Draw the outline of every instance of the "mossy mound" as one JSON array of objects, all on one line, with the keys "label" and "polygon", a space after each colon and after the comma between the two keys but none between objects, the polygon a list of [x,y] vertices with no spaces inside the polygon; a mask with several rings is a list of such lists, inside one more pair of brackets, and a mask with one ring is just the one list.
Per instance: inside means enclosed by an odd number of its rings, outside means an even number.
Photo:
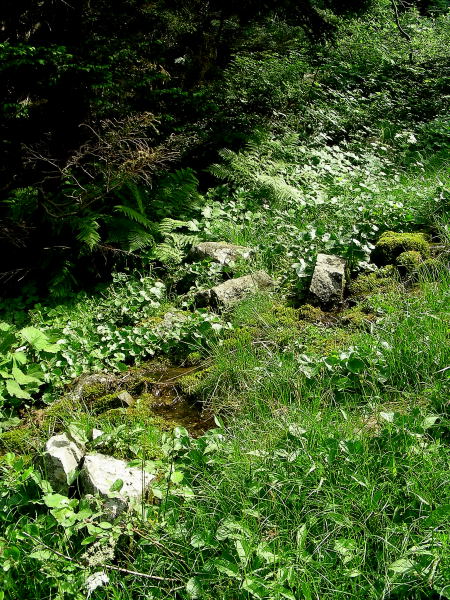
[{"label": "mossy mound", "polygon": [[370,312],[364,305],[358,305],[343,312],[341,316],[341,321],[344,325],[355,328],[360,329],[366,329],[376,319],[376,315]]},{"label": "mossy mound", "polygon": [[320,308],[312,306],[311,304],[305,304],[298,309],[298,313],[300,320],[306,321],[310,323],[314,323],[321,322],[324,318],[324,313]]},{"label": "mossy mound", "polygon": [[427,281],[434,281],[438,280],[442,275],[442,271],[450,271],[450,262],[448,256],[443,255],[434,258],[430,258],[423,261],[418,265],[417,270],[417,276],[421,279]]},{"label": "mossy mound", "polygon": [[203,359],[201,353],[196,351],[197,352],[191,352],[186,358],[183,364],[187,367],[192,367],[200,365]]},{"label": "mossy mound", "polygon": [[419,232],[407,233],[401,233],[390,231],[386,231],[379,239],[372,254],[372,260],[379,265],[385,265],[392,264],[400,254],[410,251],[417,251],[424,259],[430,257],[430,245],[425,234]]},{"label": "mossy mound", "polygon": [[180,393],[189,398],[196,398],[202,395],[201,393],[205,386],[205,382],[211,370],[207,368],[185,375],[178,380],[177,385],[177,389],[179,389]]},{"label": "mossy mound", "polygon": [[349,284],[349,289],[350,296],[359,297],[363,297],[367,295],[382,292],[386,293],[398,290],[399,285],[397,269],[392,265],[388,265],[378,270],[370,273],[360,275]]},{"label": "mossy mound", "polygon": [[423,261],[422,254],[415,250],[410,250],[401,253],[396,259],[396,263],[400,271],[406,274],[414,273]]},{"label": "mossy mound", "polygon": [[122,396],[123,396],[124,392],[116,392],[118,393],[108,394],[92,400],[89,405],[89,409],[90,408],[94,414],[99,414],[111,409],[126,407],[127,403]]},{"label": "mossy mound", "polygon": [[83,410],[81,402],[77,399],[70,396],[64,396],[43,410],[42,416],[43,418],[43,424],[52,428],[56,426],[64,423],[68,420],[73,420],[74,415],[81,413]]},{"label": "mossy mound", "polygon": [[29,455],[34,453],[39,449],[43,442],[43,438],[35,428],[31,427],[21,427],[6,431],[0,434],[0,452],[4,453],[9,452],[21,455]]}]

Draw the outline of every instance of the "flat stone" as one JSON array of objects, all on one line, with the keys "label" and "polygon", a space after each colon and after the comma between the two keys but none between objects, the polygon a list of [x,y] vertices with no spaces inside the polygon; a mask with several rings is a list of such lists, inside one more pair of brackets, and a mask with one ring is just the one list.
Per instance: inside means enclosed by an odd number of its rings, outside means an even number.
[{"label": "flat stone", "polygon": [[[89,454],[84,457],[84,462],[80,477],[80,482],[83,493],[88,494],[99,495],[105,499],[105,507],[113,518],[127,509],[130,504],[136,504],[141,500],[154,476],[136,467],[129,467],[126,461],[117,459],[101,454]],[[111,492],[111,488],[118,479],[124,483],[119,490]]]},{"label": "flat stone", "polygon": [[134,404],[134,400],[130,393],[125,390],[123,391],[118,393],[117,396],[118,400],[119,400],[124,404],[128,406],[132,406]]},{"label": "flat stone", "polygon": [[75,471],[77,469],[84,454],[84,450],[81,448],[65,434],[56,435],[50,438],[47,442],[43,458],[43,462],[46,478],[50,483],[55,491],[64,494],[68,493],[70,479]]},{"label": "flat stone", "polygon": [[338,256],[323,254],[318,254],[315,268],[310,287],[311,302],[319,305],[325,308],[330,308],[342,304],[345,285],[345,274],[346,260]]},{"label": "flat stone", "polygon": [[275,287],[275,282],[268,274],[263,271],[259,271],[249,275],[228,280],[208,290],[200,292],[196,297],[197,304],[201,306],[210,306],[214,307],[227,308],[232,306],[241,300],[259,291],[265,290]]},{"label": "flat stone", "polygon": [[230,244],[225,242],[203,242],[193,247],[190,253],[190,257],[194,260],[200,260],[208,258],[221,264],[228,265],[232,264],[239,258],[247,259],[255,252],[250,248],[242,246]]}]

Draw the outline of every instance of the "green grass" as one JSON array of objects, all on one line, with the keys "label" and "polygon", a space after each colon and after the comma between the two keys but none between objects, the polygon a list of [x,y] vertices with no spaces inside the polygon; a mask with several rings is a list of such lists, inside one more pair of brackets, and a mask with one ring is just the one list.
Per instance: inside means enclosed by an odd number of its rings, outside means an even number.
[{"label": "green grass", "polygon": [[[179,430],[175,441],[163,442],[158,463],[183,474],[182,484],[170,486],[161,501],[147,507],[145,517],[128,517],[115,525],[116,531],[96,540],[120,536],[114,563],[137,574],[108,572],[110,584],[94,593],[94,598],[191,598],[231,600],[332,599],[338,598],[420,600],[450,597],[450,531],[448,524],[450,514],[449,391],[449,274],[442,270],[438,281],[423,281],[408,293],[375,294],[366,299],[380,317],[370,330],[347,332],[337,325],[304,323],[278,299],[262,295],[238,306],[230,317],[235,332],[211,350],[208,370],[197,393],[224,412],[226,424],[194,440]],[[83,563],[82,530],[67,536],[43,506],[28,504],[41,496],[28,466],[6,461],[0,490],[7,512],[2,513],[7,568],[2,577],[13,598],[46,598],[67,586],[70,599],[89,573],[103,569]],[[143,444],[142,431],[122,430],[108,427],[109,444],[119,456],[129,446]],[[29,557],[36,545],[20,531],[25,531],[84,565],[83,569],[51,552],[44,560]],[[12,580],[25,579],[20,592]],[[131,525],[135,533],[122,536]],[[33,571],[33,580],[24,576]],[[160,579],[148,579],[138,573]]]}]

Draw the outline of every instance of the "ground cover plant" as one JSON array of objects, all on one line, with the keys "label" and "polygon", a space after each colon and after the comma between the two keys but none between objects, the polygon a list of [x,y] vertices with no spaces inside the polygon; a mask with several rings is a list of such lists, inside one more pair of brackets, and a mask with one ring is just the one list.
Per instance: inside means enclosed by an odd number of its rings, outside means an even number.
[{"label": "ground cover plant", "polygon": [[[340,7],[335,2],[273,3],[233,5],[159,2],[146,6],[130,1],[113,10],[93,1],[70,24],[66,5],[50,17],[44,4],[32,11],[8,7],[0,53],[6,57],[7,93],[3,126],[9,168],[16,171],[2,191],[0,246],[18,245],[18,253],[1,272],[6,297],[0,301],[0,599],[109,600],[335,600],[434,600],[450,598],[450,349],[450,239],[448,169],[448,7],[446,2],[394,2],[379,0]],[[151,479],[147,492],[123,513],[113,514],[102,496],[85,494],[78,465],[58,487],[45,459],[46,441],[63,433],[84,452],[118,458]],[[317,306],[308,291],[319,252],[346,258],[345,289],[342,304]],[[200,307],[205,289],[263,269],[273,280],[271,289],[255,291],[231,305]],[[252,251],[230,262],[196,257],[192,250],[199,242],[220,242],[244,246]],[[59,112],[51,113],[62,93],[78,76],[78,113],[73,113],[64,139]],[[106,494],[112,502],[119,497],[125,481],[118,478]],[[34,79],[20,82],[15,70]]]}]

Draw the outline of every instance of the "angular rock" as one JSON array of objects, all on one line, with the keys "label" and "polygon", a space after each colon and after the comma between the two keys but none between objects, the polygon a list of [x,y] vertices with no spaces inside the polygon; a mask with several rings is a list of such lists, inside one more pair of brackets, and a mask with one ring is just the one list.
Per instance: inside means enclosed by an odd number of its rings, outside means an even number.
[{"label": "angular rock", "polygon": [[130,393],[125,390],[123,391],[118,393],[117,396],[118,400],[122,402],[122,404],[127,406],[131,406],[134,404],[134,400]]},{"label": "angular rock", "polygon": [[235,262],[239,258],[248,259],[254,251],[250,248],[242,246],[230,244],[225,242],[203,242],[193,247],[190,253],[190,257],[194,260],[200,260],[208,258],[221,264],[228,265]]},{"label": "angular rock", "polygon": [[310,292],[311,302],[319,305],[325,308],[330,308],[342,304],[345,285],[345,269],[346,263],[345,259],[337,256],[324,254],[318,254],[315,268],[310,287]]},{"label": "angular rock", "polygon": [[76,443],[69,438],[67,434],[61,434],[51,437],[47,442],[43,459],[46,479],[49,481],[55,491],[64,494],[68,493],[70,479],[74,472],[78,467],[85,452]]},{"label": "angular rock", "polygon": [[199,293],[196,298],[197,304],[201,306],[210,306],[224,308],[231,307],[239,301],[258,291],[269,289],[275,286],[275,282],[271,279],[269,275],[263,271],[259,271],[249,275],[228,280],[208,290]]},{"label": "angular rock", "polygon": [[[85,456],[83,467],[80,476],[81,490],[86,494],[98,494],[105,499],[105,507],[113,518],[125,510],[129,504],[135,504],[141,500],[155,476],[135,467],[128,467],[127,462],[101,454],[90,454]],[[120,488],[115,491],[110,491],[115,482]],[[120,487],[118,479],[122,482]]]}]

